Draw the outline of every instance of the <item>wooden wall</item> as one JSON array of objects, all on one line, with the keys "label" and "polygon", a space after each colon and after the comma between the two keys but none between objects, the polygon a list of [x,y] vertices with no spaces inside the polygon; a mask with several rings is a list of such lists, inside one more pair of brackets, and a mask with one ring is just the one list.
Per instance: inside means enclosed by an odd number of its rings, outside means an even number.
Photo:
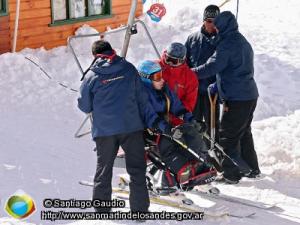
[{"label": "wooden wall", "polygon": [[[18,36],[17,45],[17,50],[20,50],[26,47],[35,48],[43,46],[47,49],[67,44],[67,38],[75,33],[76,29],[77,29],[84,24],[88,24],[96,29],[100,32],[105,31],[107,26],[114,28],[118,27],[121,24],[126,24],[131,5],[131,0],[112,0],[112,11],[113,17],[104,19],[100,19],[58,26],[54,26],[50,27],[48,26],[51,22],[51,0],[21,0],[20,15]],[[14,25],[15,21],[15,16],[16,0],[9,0],[9,15],[10,37],[13,38]],[[142,0],[139,0],[136,16],[142,15]]]},{"label": "wooden wall", "polygon": [[9,17],[7,16],[0,16],[0,54],[6,52],[10,51],[11,47],[10,46],[10,32],[9,21]]}]

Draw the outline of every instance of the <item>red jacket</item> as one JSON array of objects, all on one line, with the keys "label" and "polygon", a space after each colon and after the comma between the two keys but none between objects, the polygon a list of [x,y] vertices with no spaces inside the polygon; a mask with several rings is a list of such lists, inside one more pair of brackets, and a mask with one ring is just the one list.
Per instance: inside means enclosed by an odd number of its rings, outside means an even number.
[{"label": "red jacket", "polygon": [[[166,82],[172,91],[176,93],[180,100],[188,111],[192,112],[195,106],[197,100],[198,90],[198,80],[196,74],[190,69],[186,63],[183,64],[177,67],[172,67],[164,62],[164,54],[159,62],[162,68],[163,74],[163,78]],[[175,126],[183,123],[182,120],[170,115],[170,120],[171,124]]]}]

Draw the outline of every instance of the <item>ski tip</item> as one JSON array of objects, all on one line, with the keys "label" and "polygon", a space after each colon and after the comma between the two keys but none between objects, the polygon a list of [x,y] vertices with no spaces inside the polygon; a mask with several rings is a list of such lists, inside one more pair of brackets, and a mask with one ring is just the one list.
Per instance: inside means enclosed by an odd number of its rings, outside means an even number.
[{"label": "ski tip", "polygon": [[94,185],[94,183],[92,182],[81,180],[77,182],[80,184],[80,185],[93,187]]}]

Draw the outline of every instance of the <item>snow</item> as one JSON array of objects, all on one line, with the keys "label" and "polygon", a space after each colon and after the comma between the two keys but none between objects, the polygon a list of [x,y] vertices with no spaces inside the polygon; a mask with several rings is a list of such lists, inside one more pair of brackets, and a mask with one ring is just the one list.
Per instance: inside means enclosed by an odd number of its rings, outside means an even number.
[{"label": "snow", "polygon": [[[94,145],[89,136],[78,139],[74,139],[74,134],[85,117],[76,107],[77,93],[57,84],[60,82],[74,89],[79,89],[81,74],[69,49],[64,46],[47,51],[43,49],[25,49],[18,53],[8,53],[0,55],[0,125],[0,225],[17,224],[64,224],[72,221],[63,221],[49,222],[40,220],[40,210],[44,210],[42,204],[43,198],[80,199],[90,199],[92,189],[78,185],[79,179],[92,180],[95,170],[96,157],[93,151]],[[253,0],[240,1],[239,18],[240,30],[252,44],[255,52],[255,78],[259,87],[260,96],[253,125],[255,144],[263,176],[256,180],[244,178],[238,185],[216,185],[223,193],[252,201],[278,205],[275,211],[267,211],[252,209],[257,214],[251,219],[230,218],[226,219],[208,219],[200,223],[207,224],[300,224],[299,214],[300,194],[300,94],[298,88],[300,84],[299,74],[300,70],[300,9],[298,0],[257,1]],[[172,41],[184,42],[189,34],[201,27],[202,13],[206,5],[221,2],[210,0],[190,0],[186,1],[174,0],[160,0],[168,10],[160,23],[153,22],[146,16],[141,18],[147,24],[160,53]],[[20,188],[33,197],[37,206],[37,212],[23,222],[9,218],[3,209],[7,198]],[[157,57],[141,26],[138,26],[139,33],[132,37],[127,58],[135,64],[144,59],[153,59]],[[90,46],[97,37],[74,40],[73,45],[84,70],[91,62]],[[191,194],[191,198],[196,199],[198,203],[219,207],[223,205],[234,210],[249,210],[249,208],[212,200],[197,199],[198,197]],[[106,37],[119,53],[123,42],[124,32],[111,34]],[[134,223],[130,221],[78,221],[71,224],[130,224]],[[98,32],[85,24],[75,34],[89,34]],[[26,56],[36,62],[50,75],[51,80],[37,67],[24,57]],[[236,11],[236,1],[229,1],[223,9]],[[147,224],[178,224],[178,221],[147,221]],[[175,210],[152,204],[150,211]],[[114,172],[115,176],[125,171],[117,168]],[[145,9],[153,2],[148,0]],[[188,224],[197,224],[192,221],[184,221]],[[86,124],[85,130],[89,130],[89,124]],[[117,183],[116,177],[113,184]]]}]

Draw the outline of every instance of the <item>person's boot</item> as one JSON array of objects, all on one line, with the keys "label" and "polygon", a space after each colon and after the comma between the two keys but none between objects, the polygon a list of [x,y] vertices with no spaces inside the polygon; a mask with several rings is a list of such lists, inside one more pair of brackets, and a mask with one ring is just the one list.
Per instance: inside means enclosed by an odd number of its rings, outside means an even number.
[{"label": "person's boot", "polygon": [[249,174],[245,175],[244,176],[244,177],[251,178],[256,178],[260,176],[261,172],[258,168],[257,170],[252,170]]},{"label": "person's boot", "polygon": [[239,180],[234,179],[227,177],[226,177],[222,174],[218,176],[217,176],[214,181],[219,183],[232,184],[238,184],[239,182]]}]

